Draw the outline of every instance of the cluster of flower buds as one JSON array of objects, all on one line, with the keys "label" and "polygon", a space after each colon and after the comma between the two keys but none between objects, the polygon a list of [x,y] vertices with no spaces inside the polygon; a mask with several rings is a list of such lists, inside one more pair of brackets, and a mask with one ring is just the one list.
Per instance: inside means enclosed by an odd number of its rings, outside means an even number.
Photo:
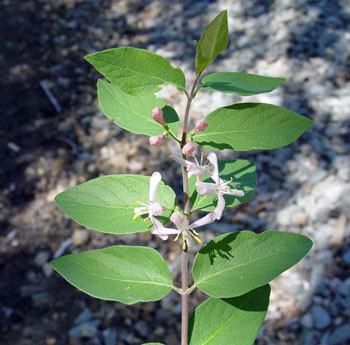
[{"label": "cluster of flower buds", "polygon": [[[152,146],[158,146],[162,142],[169,131],[169,129],[166,123],[163,114],[163,110],[158,107],[152,108],[152,118],[156,121],[163,126],[166,131],[162,134],[157,135],[149,137],[149,144]],[[182,148],[182,155],[191,155],[195,152],[195,147],[191,139],[194,134],[203,131],[207,128],[208,124],[205,120],[201,119],[196,122],[195,127],[190,133],[186,143]]]}]

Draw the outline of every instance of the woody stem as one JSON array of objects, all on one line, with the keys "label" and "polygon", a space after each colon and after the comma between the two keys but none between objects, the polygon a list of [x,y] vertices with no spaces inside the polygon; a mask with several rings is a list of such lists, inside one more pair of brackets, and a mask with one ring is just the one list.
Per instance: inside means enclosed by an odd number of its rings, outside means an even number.
[{"label": "woody stem", "polygon": [[[181,339],[181,345],[188,345],[188,295],[185,293],[188,287],[188,258],[187,245],[182,252],[182,274],[181,281],[182,279],[181,287],[184,294],[181,295],[182,309],[182,316]],[[187,128],[190,109],[194,94],[197,83],[201,75],[197,75],[191,90],[190,95],[187,96],[188,99],[185,112],[181,145],[181,149],[186,143]],[[183,165],[182,170],[183,181],[184,203],[184,212],[188,215],[190,212],[189,194],[188,181],[188,177],[187,172],[185,167]],[[186,155],[182,154],[183,159],[186,159]]]}]

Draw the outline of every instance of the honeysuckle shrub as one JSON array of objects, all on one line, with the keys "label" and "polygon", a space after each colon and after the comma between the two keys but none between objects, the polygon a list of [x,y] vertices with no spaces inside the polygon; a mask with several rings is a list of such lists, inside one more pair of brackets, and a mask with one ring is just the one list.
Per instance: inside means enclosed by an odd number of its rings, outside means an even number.
[{"label": "honeysuckle shrub", "polygon": [[[206,243],[202,243],[201,235],[206,225],[221,219],[223,212],[253,199],[257,183],[255,163],[247,160],[218,160],[215,150],[229,149],[234,151],[267,150],[276,149],[290,144],[313,124],[311,120],[279,106],[261,103],[240,103],[219,108],[197,121],[193,129],[188,128],[191,103],[199,92],[225,92],[246,96],[269,92],[285,82],[284,78],[260,76],[241,72],[222,72],[209,74],[200,79],[205,70],[228,45],[227,11],[222,11],[207,27],[196,46],[196,77],[191,89],[187,89],[185,76],[181,69],[175,68],[164,58],[146,50],[129,47],[121,47],[91,54],[85,57],[107,80],[97,80],[98,100],[103,113],[117,125],[133,133],[149,136],[149,145],[157,146],[170,139],[179,149],[179,154],[168,157],[182,166],[184,203],[179,205],[174,190],[162,182],[161,172],[156,171],[150,176],[122,174],[99,177],[60,193],[55,200],[64,213],[83,226],[100,232],[119,235],[149,231],[163,240],[177,240],[182,248],[182,287],[175,286],[167,263],[154,248],[135,246],[116,246],[63,256],[51,262],[52,267],[75,287],[94,297],[128,304],[161,300],[173,290],[182,296],[182,322],[181,345],[250,345],[254,343],[268,308],[270,291],[269,282],[303,258],[311,248],[313,241],[302,235],[271,230],[258,234],[248,230],[223,234]],[[188,98],[182,125],[176,110],[155,95],[165,83],[173,85]],[[188,297],[196,287],[210,297],[197,307],[188,319]],[[201,247],[194,259],[192,270],[193,285],[188,287],[188,250],[196,241]],[[212,150],[205,156],[194,156],[195,148]],[[200,210],[202,215],[194,221],[189,219]]]}]

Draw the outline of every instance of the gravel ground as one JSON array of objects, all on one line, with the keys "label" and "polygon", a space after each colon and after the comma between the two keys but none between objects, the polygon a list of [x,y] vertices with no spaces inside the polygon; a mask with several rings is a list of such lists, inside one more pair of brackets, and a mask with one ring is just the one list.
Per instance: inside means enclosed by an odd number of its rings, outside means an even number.
[{"label": "gravel ground", "polygon": [[[136,344],[149,341],[160,341],[170,345],[179,344],[180,299],[172,293],[162,301],[129,306],[96,300],[77,291],[52,271],[48,263],[54,256],[117,244],[148,245],[158,249],[169,262],[174,277],[179,278],[179,245],[172,243],[164,243],[147,233],[124,236],[106,235],[84,229],[64,216],[52,201],[58,192],[97,176],[115,173],[137,173],[149,175],[160,168],[165,181],[179,191],[181,187],[178,167],[166,157],[175,150],[169,141],[159,148],[149,148],[146,137],[130,134],[113,125],[99,110],[96,98],[96,83],[98,75],[82,58],[86,54],[103,49],[127,45],[148,49],[170,59],[174,65],[183,69],[189,81],[193,80],[194,42],[213,17],[221,10],[228,8],[230,32],[230,47],[207,71],[241,71],[287,78],[287,82],[272,93],[243,99],[280,105],[313,119],[316,124],[294,144],[276,151],[243,153],[220,152],[222,158],[241,158],[253,160],[257,165],[259,184],[255,200],[225,214],[221,221],[209,226],[203,237],[206,241],[222,233],[239,229],[250,229],[259,232],[269,228],[306,234],[314,240],[314,247],[305,259],[273,282],[270,308],[256,345],[350,345],[350,230],[349,226],[350,184],[350,0],[240,0],[198,1],[26,0],[3,0],[0,4],[0,55],[2,120],[0,130],[0,273],[0,344],[93,345]],[[193,103],[193,119],[199,118],[218,107],[242,101],[239,96],[201,92]],[[172,87],[165,87],[160,93],[181,115],[184,111],[185,99]],[[193,295],[192,308],[205,297],[197,290]],[[48,89],[57,103],[53,103],[47,95]]]}]

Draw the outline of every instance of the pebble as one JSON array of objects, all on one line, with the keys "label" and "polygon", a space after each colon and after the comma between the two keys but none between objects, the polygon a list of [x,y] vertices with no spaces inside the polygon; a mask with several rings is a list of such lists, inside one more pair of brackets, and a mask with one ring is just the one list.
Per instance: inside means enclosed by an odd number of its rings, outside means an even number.
[{"label": "pebble", "polygon": [[302,316],[300,320],[300,324],[301,324],[303,328],[310,329],[314,328],[313,327],[313,316],[309,313],[307,313]]},{"label": "pebble", "polygon": [[330,338],[330,340],[329,345],[335,345],[339,344],[344,343],[350,340],[350,324],[345,324],[335,329]]},{"label": "pebble", "polygon": [[134,326],[135,329],[141,336],[146,337],[149,332],[149,330],[147,324],[143,321],[137,321]]},{"label": "pebble", "polygon": [[77,325],[89,320],[92,318],[92,313],[90,309],[89,308],[85,308],[77,317],[74,321],[74,324]]},{"label": "pebble", "polygon": [[117,345],[118,332],[117,331],[115,328],[109,328],[107,329],[106,329],[102,332],[104,340],[104,345]]},{"label": "pebble", "polygon": [[47,263],[48,259],[49,259],[51,254],[49,252],[45,251],[40,251],[42,252],[37,253],[34,259],[34,263],[38,266],[41,267],[46,263]]},{"label": "pebble", "polygon": [[316,328],[320,330],[321,330],[326,328],[329,327],[332,321],[330,316],[326,309],[321,306],[317,305],[316,305],[311,308],[314,322],[315,329]]},{"label": "pebble", "polygon": [[72,236],[73,245],[78,246],[85,244],[89,239],[89,234],[88,230],[84,230],[79,229],[75,230]]}]

